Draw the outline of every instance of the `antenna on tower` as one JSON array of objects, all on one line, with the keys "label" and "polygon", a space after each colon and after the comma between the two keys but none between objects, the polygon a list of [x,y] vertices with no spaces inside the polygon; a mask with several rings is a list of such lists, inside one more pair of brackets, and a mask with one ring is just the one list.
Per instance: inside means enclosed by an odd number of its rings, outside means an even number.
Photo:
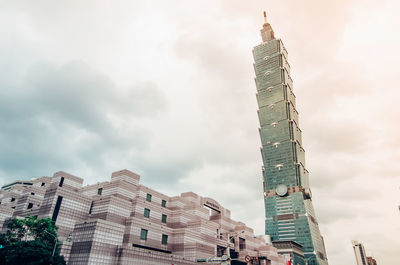
[{"label": "antenna on tower", "polygon": [[267,18],[266,11],[264,11],[264,22],[267,23]]}]

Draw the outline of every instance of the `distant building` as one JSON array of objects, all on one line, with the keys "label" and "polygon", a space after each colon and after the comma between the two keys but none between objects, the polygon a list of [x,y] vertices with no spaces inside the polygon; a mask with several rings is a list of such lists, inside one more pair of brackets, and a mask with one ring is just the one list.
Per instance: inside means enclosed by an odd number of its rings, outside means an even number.
[{"label": "distant building", "polygon": [[276,248],[266,243],[265,237],[255,237],[252,230],[243,223],[231,219],[229,210],[223,207],[213,199],[200,196],[192,192],[183,193],[179,196],[171,197],[139,184],[140,176],[128,170],[121,170],[112,174],[111,181],[82,187],[83,179],[64,172],[57,172],[51,177],[44,177],[28,181],[33,185],[12,185],[8,190],[0,190],[0,226],[5,233],[7,223],[11,218],[28,216],[47,217],[51,218],[59,228],[58,233],[61,244],[60,251],[69,265],[100,264],[117,264],[190,265],[197,264],[196,259],[220,256],[228,253],[228,246],[231,250],[229,254],[235,259],[231,264],[246,264],[245,259],[252,257],[266,257],[260,261],[260,265],[285,265],[285,257],[278,254]]},{"label": "distant building", "polygon": [[370,265],[377,265],[377,264],[376,260],[372,257],[367,257],[367,264]]},{"label": "distant building", "polygon": [[364,247],[362,244],[356,241],[352,241],[353,249],[354,251],[357,264],[358,265],[368,265],[367,260],[367,259]]},{"label": "distant building", "polygon": [[307,264],[304,256],[303,249],[301,245],[293,241],[289,240],[284,240],[280,241],[273,241],[273,246],[277,248],[279,254],[284,255],[289,261],[289,257],[293,265],[302,265]]}]

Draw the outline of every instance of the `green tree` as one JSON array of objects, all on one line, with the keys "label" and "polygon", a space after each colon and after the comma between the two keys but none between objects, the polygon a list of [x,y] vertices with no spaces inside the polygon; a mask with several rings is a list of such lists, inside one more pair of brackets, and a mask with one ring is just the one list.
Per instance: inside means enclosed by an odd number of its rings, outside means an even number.
[{"label": "green tree", "polygon": [[45,265],[61,265],[66,264],[63,257],[56,251],[53,257],[53,251],[55,243],[58,242],[57,228],[50,218],[46,218],[38,219],[32,215],[23,219],[18,219],[16,218],[10,221],[7,226],[8,229],[6,233],[0,235],[0,245],[3,245],[0,249],[0,264],[21,264],[32,265],[36,264]]}]

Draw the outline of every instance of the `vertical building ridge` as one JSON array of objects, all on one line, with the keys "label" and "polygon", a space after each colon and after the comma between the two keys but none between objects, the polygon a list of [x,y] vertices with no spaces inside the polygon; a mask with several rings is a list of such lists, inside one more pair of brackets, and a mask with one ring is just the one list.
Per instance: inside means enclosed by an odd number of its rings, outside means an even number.
[{"label": "vertical building ridge", "polygon": [[265,221],[266,233],[270,235],[272,240],[276,242],[292,241],[301,245],[304,254],[298,254],[299,261],[293,264],[328,265],[323,239],[320,233],[312,202],[312,198],[308,178],[308,172],[305,166],[305,151],[302,146],[302,134],[299,124],[298,113],[296,109],[296,98],[293,92],[293,82],[290,76],[290,66],[288,62],[288,54],[281,39],[275,38],[274,32],[264,13],[265,22],[261,31],[262,43],[253,48],[255,79],[257,90],[258,114],[260,125],[259,131],[262,144],[261,151],[263,162],[262,166],[266,217]]}]

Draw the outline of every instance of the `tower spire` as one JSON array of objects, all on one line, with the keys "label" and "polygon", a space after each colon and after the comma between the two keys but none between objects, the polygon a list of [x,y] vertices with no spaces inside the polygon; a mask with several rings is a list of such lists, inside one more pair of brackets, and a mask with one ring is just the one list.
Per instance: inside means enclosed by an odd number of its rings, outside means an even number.
[{"label": "tower spire", "polygon": [[261,34],[263,42],[267,42],[273,39],[275,39],[274,34],[274,32],[270,24],[268,23],[267,18],[266,11],[264,11],[264,21],[263,28],[261,30]]}]

